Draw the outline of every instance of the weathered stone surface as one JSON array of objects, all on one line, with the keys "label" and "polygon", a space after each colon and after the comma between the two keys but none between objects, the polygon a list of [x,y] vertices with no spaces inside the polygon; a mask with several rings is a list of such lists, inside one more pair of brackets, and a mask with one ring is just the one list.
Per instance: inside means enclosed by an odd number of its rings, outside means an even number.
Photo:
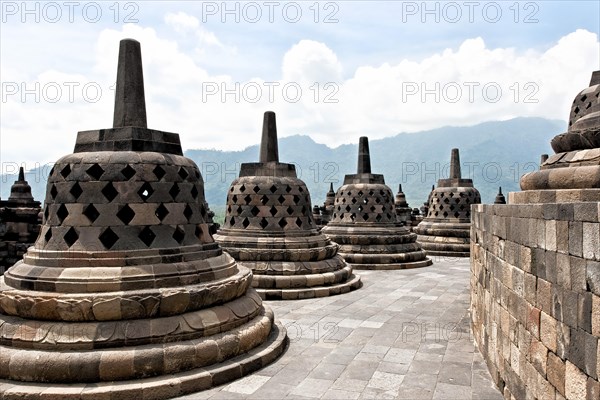
[{"label": "weathered stone surface", "polygon": [[363,136],[360,140],[357,174],[345,175],[344,185],[339,188],[335,196],[332,219],[322,230],[330,239],[340,245],[340,253],[348,263],[357,269],[402,269],[429,266],[432,262],[416,241],[418,236],[411,232],[405,225],[397,219],[393,195],[391,189],[385,184],[384,176],[370,173],[370,157],[367,138]]},{"label": "weathered stone surface", "polygon": [[245,163],[241,166],[239,178],[233,181],[228,192],[226,213],[224,225],[215,236],[215,240],[242,265],[252,269],[254,276],[252,285],[264,299],[298,299],[345,293],[361,286],[360,278],[352,274],[352,269],[337,253],[339,246],[317,230],[312,210],[310,194],[304,182],[297,178],[294,165],[279,162],[275,116],[274,112],[265,112],[259,163]]},{"label": "weathered stone surface", "polygon": [[49,175],[42,231],[34,246],[0,280],[0,380],[11,383],[11,390],[37,398],[103,398],[166,398],[189,393],[253,371],[282,354],[287,342],[286,329],[274,322],[273,312],[265,306],[251,286],[252,271],[238,264],[215,243],[210,233],[210,214],[204,198],[202,178],[196,164],[182,156],[178,134],[147,130],[139,43],[127,39],[121,42],[117,82],[114,129],[83,133],[79,136],[76,152],[57,161]]},{"label": "weathered stone surface", "polygon": [[0,200],[0,277],[4,271],[21,259],[27,248],[33,245],[40,231],[40,226],[42,217],[40,203],[39,201],[35,201],[31,193],[31,187],[25,179],[24,167],[20,167],[18,178],[11,187],[11,191],[8,200]]},{"label": "weathered stone surface", "polygon": [[417,240],[429,254],[434,255],[468,257],[470,250],[470,239],[471,205],[481,203],[480,193],[473,186],[472,179],[465,179],[461,177],[459,153],[457,149],[452,149],[449,179],[439,179],[437,188],[433,190],[428,201],[428,211],[424,218],[414,230],[418,235]]}]

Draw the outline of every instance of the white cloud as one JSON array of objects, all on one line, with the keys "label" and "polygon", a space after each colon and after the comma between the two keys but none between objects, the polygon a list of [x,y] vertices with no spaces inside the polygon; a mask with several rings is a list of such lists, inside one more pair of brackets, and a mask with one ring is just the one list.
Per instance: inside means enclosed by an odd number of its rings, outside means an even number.
[{"label": "white cloud", "polygon": [[[114,82],[119,39],[133,37],[142,43],[149,127],[180,133],[184,148],[240,149],[259,142],[263,111],[270,110],[277,112],[280,135],[309,134],[317,141],[331,145],[356,142],[359,136],[367,135],[374,139],[393,135],[403,131],[416,131],[449,125],[472,125],[480,122],[526,116],[567,119],[570,105],[575,95],[588,84],[592,70],[596,69],[599,52],[598,36],[582,29],[566,35],[545,51],[534,50],[520,51],[510,48],[489,48],[481,37],[467,39],[457,48],[447,49],[421,60],[406,59],[394,64],[364,65],[343,78],[343,63],[325,43],[301,39],[284,54],[276,55],[269,61],[281,64],[281,76],[260,76],[247,81],[239,81],[233,76],[211,74],[197,62],[197,49],[184,51],[178,42],[141,25],[124,25],[121,30],[106,29],[101,32],[95,45],[96,58],[93,68],[76,75],[50,69],[37,75],[28,84],[58,82],[97,83],[104,90],[101,99],[95,103],[84,100],[79,89],[75,102],[21,102],[17,95],[2,104],[2,161],[50,162],[71,151],[77,130],[108,128],[112,122],[113,93],[110,88]],[[201,27],[188,14],[167,14],[167,24],[196,34]],[[3,61],[2,68],[15,73],[6,80],[16,80],[20,69]],[[296,84],[303,89],[298,103],[285,101],[285,95],[294,97]],[[497,102],[490,101],[497,86],[503,91]],[[248,101],[258,87],[262,97],[255,102]],[[274,102],[269,101],[269,81],[280,86],[273,86]],[[202,94],[208,88],[219,89],[215,95]],[[423,94],[423,89],[434,90],[439,87],[438,99],[435,93]],[[460,97],[452,102],[456,88],[461,89]],[[326,95],[338,103],[325,103]],[[538,103],[524,102],[527,95]],[[473,100],[469,100],[469,87],[473,88]],[[336,82],[336,86],[324,87],[326,82]],[[407,89],[419,90],[414,94],[406,94]],[[485,85],[489,88],[487,95],[481,91]]]},{"label": "white cloud", "polygon": [[177,13],[167,13],[165,16],[165,22],[177,32],[181,34],[191,33],[196,36],[199,46],[213,46],[224,47],[213,32],[208,31],[200,26],[199,20],[195,17],[183,12],[179,12]]}]

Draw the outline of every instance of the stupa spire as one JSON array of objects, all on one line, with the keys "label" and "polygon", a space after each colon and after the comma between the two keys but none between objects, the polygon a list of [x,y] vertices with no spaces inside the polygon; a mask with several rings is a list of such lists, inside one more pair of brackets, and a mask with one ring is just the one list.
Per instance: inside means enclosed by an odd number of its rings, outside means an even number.
[{"label": "stupa spire", "polygon": [[259,163],[274,162],[279,162],[277,130],[276,123],[276,117],[275,113],[271,111],[264,112],[262,136],[261,141]]},{"label": "stupa spire", "polygon": [[120,41],[116,85],[114,113],[113,128],[129,127],[128,126],[147,128],[147,123],[145,99],[143,73],[141,51],[141,47],[139,42],[133,39],[124,39]]},{"label": "stupa spire", "polygon": [[371,173],[370,153],[369,148],[368,137],[360,137],[359,141],[358,160],[357,174],[367,173]]},{"label": "stupa spire", "polygon": [[460,162],[459,149],[455,148],[451,151],[450,171],[450,175],[449,178],[452,179],[461,179],[461,169]]}]

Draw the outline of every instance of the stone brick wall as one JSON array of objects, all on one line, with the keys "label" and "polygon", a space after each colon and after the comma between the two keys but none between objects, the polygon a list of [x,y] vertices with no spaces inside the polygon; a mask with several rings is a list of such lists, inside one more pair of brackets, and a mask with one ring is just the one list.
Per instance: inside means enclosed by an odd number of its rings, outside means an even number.
[{"label": "stone brick wall", "polygon": [[573,399],[600,400],[600,385],[598,379],[600,372],[600,202],[562,204],[480,205],[472,206],[471,259],[471,294],[472,326],[475,338],[496,383],[508,398]]}]

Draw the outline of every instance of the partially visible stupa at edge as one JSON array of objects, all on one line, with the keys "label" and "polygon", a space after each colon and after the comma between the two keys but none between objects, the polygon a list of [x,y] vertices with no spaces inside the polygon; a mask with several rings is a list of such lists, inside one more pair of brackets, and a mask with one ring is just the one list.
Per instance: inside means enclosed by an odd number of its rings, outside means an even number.
[{"label": "partially visible stupa at edge", "polygon": [[276,121],[274,112],[265,112],[264,117],[259,163],[242,163],[239,178],[233,181],[228,192],[225,222],[215,236],[216,241],[241,264],[252,269],[254,274],[253,285],[264,299],[299,299],[334,295],[348,292],[361,286],[360,277],[354,275],[352,269],[338,253],[338,245],[319,232],[313,216],[310,194],[304,182],[297,178],[295,165],[279,162]]},{"label": "partially visible stupa at edge", "polygon": [[39,201],[34,200],[29,183],[26,181],[25,176],[24,168],[20,166],[18,177],[12,186],[8,200],[0,200],[0,276],[7,269],[21,259],[29,247],[33,245],[39,234],[41,222],[41,206]]},{"label": "partially visible stupa at edge", "polygon": [[21,393],[42,398],[56,393],[80,391],[91,397],[169,398],[203,390],[246,375],[276,359],[284,351],[287,341],[285,330],[251,287],[252,271],[239,265],[215,243],[209,232],[202,177],[196,163],[183,156],[178,134],[147,129],[140,43],[126,38],[120,44],[113,128],[78,132],[74,153],[63,157],[56,162],[48,178],[43,224],[39,238],[23,257],[0,278],[0,384],[6,384],[5,395],[17,397]]},{"label": "partially visible stupa at edge", "polygon": [[361,137],[359,143],[357,173],[345,176],[343,185],[336,192],[332,219],[321,230],[340,246],[340,253],[355,269],[401,269],[427,266],[433,264],[416,241],[417,236],[397,220],[394,195],[391,190],[385,183],[383,175],[371,173],[370,151],[367,137]]},{"label": "partially visible stupa at edge", "polygon": [[470,257],[470,239],[471,205],[481,203],[480,193],[473,185],[472,179],[463,179],[461,173],[459,149],[451,149],[450,175],[448,179],[439,179],[437,187],[433,189],[429,197],[426,216],[413,231],[419,235],[417,241],[421,244],[428,255],[464,257]]}]

